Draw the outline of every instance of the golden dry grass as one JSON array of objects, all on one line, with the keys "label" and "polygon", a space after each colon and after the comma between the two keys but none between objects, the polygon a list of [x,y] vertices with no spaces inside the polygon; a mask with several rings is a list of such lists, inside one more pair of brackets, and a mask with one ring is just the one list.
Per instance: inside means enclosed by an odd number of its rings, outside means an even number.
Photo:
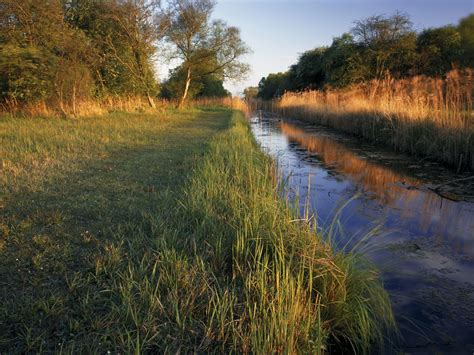
[{"label": "golden dry grass", "polygon": [[[61,105],[57,102],[47,102],[43,101],[26,104],[20,104],[14,101],[6,101],[0,104],[0,115],[5,115],[31,117],[88,117],[105,115],[111,113],[117,112],[136,113],[162,113],[167,110],[178,106],[178,102],[173,100],[158,99],[154,99],[154,108],[151,107],[146,97],[138,96],[109,96],[102,99],[77,101],[74,106],[65,104]],[[224,98],[206,98],[191,100],[186,103],[185,108],[204,107],[202,106],[215,107],[225,107],[235,109],[247,113],[250,111],[246,103],[241,99],[237,97],[226,97]]]},{"label": "golden dry grass", "polygon": [[472,102],[474,91],[474,71],[470,69],[450,71],[444,79],[420,76],[399,80],[387,77],[383,80],[376,80],[342,89],[329,89],[322,91],[308,91],[297,93],[287,93],[272,103],[270,109],[286,116],[291,116],[308,121],[330,126],[378,142],[390,145],[397,150],[425,157],[430,157],[459,169],[474,170],[474,118]]}]

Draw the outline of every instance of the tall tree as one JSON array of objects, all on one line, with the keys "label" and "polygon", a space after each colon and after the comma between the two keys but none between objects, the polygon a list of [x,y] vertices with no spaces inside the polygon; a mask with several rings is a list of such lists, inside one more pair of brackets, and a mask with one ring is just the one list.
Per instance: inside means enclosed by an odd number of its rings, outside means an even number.
[{"label": "tall tree", "polygon": [[323,60],[324,66],[326,83],[336,87],[343,87],[369,79],[371,70],[370,63],[364,60],[364,47],[361,45],[355,42],[354,37],[349,33],[344,33],[342,36],[334,38],[333,42],[330,47],[326,50]]},{"label": "tall tree", "polygon": [[414,65],[416,58],[416,32],[413,30],[411,21],[407,15],[401,13],[397,13],[389,17],[378,15],[374,16],[355,22],[352,32],[357,43],[364,48],[365,59],[370,65],[373,78],[378,79],[382,78],[387,71],[394,75],[399,76],[407,75]]},{"label": "tall tree", "polygon": [[[215,74],[227,79],[239,79],[249,70],[248,66],[240,61],[241,57],[250,51],[241,38],[239,28],[228,26],[222,21],[211,21],[210,18],[216,2],[209,0],[169,0],[162,8],[160,19],[161,24],[165,31],[165,41],[171,45],[171,57],[178,58],[182,61],[181,67],[186,73],[185,83],[179,105],[182,106],[187,98],[192,81],[208,75]],[[207,67],[206,71],[200,72],[195,68]]]},{"label": "tall tree", "polygon": [[462,62],[463,66],[474,68],[474,13],[460,20],[458,30],[461,36],[461,42],[463,50],[463,60]]},{"label": "tall tree", "polygon": [[83,31],[92,42],[98,54],[98,58],[94,72],[99,85],[105,90],[115,93],[129,93],[146,95],[151,106],[154,107],[153,97],[157,92],[157,84],[153,67],[157,41],[161,38],[160,27],[155,18],[159,5],[159,0],[63,0],[66,11],[66,17],[71,25]]},{"label": "tall tree", "polygon": [[265,100],[269,100],[278,97],[282,95],[289,90],[289,76],[290,76],[288,72],[281,72],[279,73],[273,73],[261,79],[258,85],[258,97]]},{"label": "tall tree", "polygon": [[430,76],[442,75],[453,68],[459,65],[462,57],[461,36],[460,34],[454,26],[446,26],[439,28],[432,28],[422,31],[417,38],[417,49],[419,56],[419,70],[421,74],[432,75]]},{"label": "tall tree", "polygon": [[293,80],[295,81],[292,89],[298,90],[310,88],[314,89],[322,87],[325,79],[324,64],[324,58],[327,47],[319,47],[301,54],[296,64],[290,68],[290,72],[293,72]]},{"label": "tall tree", "polygon": [[18,1],[14,0],[0,0],[0,77],[3,99],[12,99],[19,103],[27,103],[39,100],[57,100],[62,109],[65,102],[72,104],[74,111],[77,97],[89,97],[93,85],[87,65],[91,52],[89,44],[83,33],[72,28],[65,22],[63,8],[60,0],[47,0],[43,1],[33,0]]},{"label": "tall tree", "polygon": [[244,97],[247,101],[252,99],[256,99],[258,95],[258,87],[248,87],[244,89],[243,94]]},{"label": "tall tree", "polygon": [[[201,97],[223,97],[231,95],[223,86],[223,77],[216,74],[210,74],[204,75],[208,70],[205,65],[194,68],[194,79],[189,86],[188,93],[188,97],[192,98]],[[168,79],[162,84],[160,95],[162,98],[169,99],[173,99],[180,100],[186,84],[187,76],[187,70],[181,66],[170,70]]]}]

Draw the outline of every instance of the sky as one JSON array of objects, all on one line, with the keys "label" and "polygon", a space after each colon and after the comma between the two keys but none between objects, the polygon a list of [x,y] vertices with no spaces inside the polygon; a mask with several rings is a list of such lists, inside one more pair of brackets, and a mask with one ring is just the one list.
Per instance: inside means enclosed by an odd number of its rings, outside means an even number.
[{"label": "sky", "polygon": [[[244,61],[250,65],[252,69],[247,78],[238,82],[225,82],[226,88],[236,96],[249,86],[256,86],[261,78],[271,73],[285,71],[296,62],[299,55],[303,52],[319,46],[329,46],[333,38],[349,31],[353,26],[354,21],[378,14],[391,15],[398,10],[409,15],[416,30],[458,23],[459,19],[474,12],[474,0],[286,0],[217,0],[213,18],[224,20],[228,25],[240,27],[242,38],[252,50],[252,54],[245,57]],[[167,73],[168,68],[162,68],[161,72]]]}]

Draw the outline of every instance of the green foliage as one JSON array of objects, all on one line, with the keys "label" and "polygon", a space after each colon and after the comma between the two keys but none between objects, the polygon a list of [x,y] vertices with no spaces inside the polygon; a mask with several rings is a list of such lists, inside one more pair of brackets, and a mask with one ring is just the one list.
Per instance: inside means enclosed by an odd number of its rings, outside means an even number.
[{"label": "green foliage", "polygon": [[288,89],[289,79],[290,76],[288,72],[284,73],[269,74],[266,78],[262,78],[259,84],[259,90],[258,97],[263,99],[268,100],[274,97],[278,97],[282,95]]},{"label": "green foliage", "polygon": [[302,53],[298,59],[298,63],[290,67],[290,73],[292,90],[300,90],[308,88],[320,88],[325,80],[324,61],[326,49],[325,47],[321,47]]},{"label": "green foliage", "polygon": [[241,79],[249,70],[248,65],[240,61],[241,57],[248,53],[249,49],[241,38],[239,29],[228,25],[220,20],[211,21],[211,17],[215,4],[212,0],[171,0],[166,3],[160,14],[162,26],[165,28],[164,35],[165,42],[170,45],[171,56],[182,60],[178,72],[182,70],[186,73],[180,101],[182,107],[190,92],[192,82],[198,80],[209,80],[203,78],[215,75],[219,79]]},{"label": "green foliage", "polygon": [[396,13],[388,17],[380,15],[370,17],[356,22],[351,31],[335,38],[329,47],[320,47],[303,53],[295,64],[285,73],[271,74],[259,82],[259,97],[266,100],[281,96],[286,91],[300,91],[308,89],[322,89],[327,86],[334,87],[345,87],[362,82],[381,79],[389,75],[395,78],[401,78],[415,75],[442,76],[455,67],[474,67],[474,14],[462,19],[458,27],[450,26],[427,29],[418,34],[413,30],[412,23],[406,14]]},{"label": "green foliage", "polygon": [[[194,70],[196,79],[192,81],[189,87],[187,97],[192,98],[213,97],[217,98],[230,96],[230,93],[223,87],[223,79],[216,74],[206,74],[204,68]],[[162,85],[160,94],[161,98],[177,100],[183,96],[186,84],[186,70],[182,67],[178,67],[170,71],[169,77]]]},{"label": "green foliage", "polygon": [[461,35],[454,26],[440,27],[442,28],[427,29],[420,33],[417,39],[417,50],[419,54],[419,72],[432,76],[442,75],[448,71],[459,66],[462,55]]},{"label": "green foliage", "polygon": [[248,100],[257,98],[258,94],[258,87],[247,87],[246,89],[245,87],[243,94],[245,99]]},{"label": "green foliage", "polygon": [[55,58],[47,52],[41,50],[36,47],[19,47],[11,44],[7,44],[0,47],[0,74],[1,96],[1,100],[12,100],[16,102],[33,102],[42,100],[48,97],[52,89],[52,81],[55,73],[50,69],[55,65]]},{"label": "green foliage", "polygon": [[356,22],[351,32],[354,36],[356,43],[361,47],[363,60],[369,65],[370,69],[368,79],[381,79],[387,72],[397,77],[407,75],[412,66],[415,57],[416,39],[416,34],[412,28],[412,24],[407,15],[397,13],[392,16],[388,17],[380,15],[370,17]]},{"label": "green foliage", "polygon": [[[77,92],[88,93],[90,88],[75,89],[86,84],[82,77],[89,77],[82,72],[78,74],[78,67],[84,67],[83,63],[88,56],[89,46],[85,36],[71,28],[64,22],[62,5],[59,1],[52,1],[40,2],[32,0],[21,3],[11,0],[3,0],[0,9],[0,17],[10,21],[0,21],[0,33],[2,57],[0,65],[0,74],[3,100],[9,99],[19,103],[27,103],[42,100],[62,100],[66,97],[75,96]],[[77,81],[80,76],[81,84]]]},{"label": "green foliage", "polygon": [[94,74],[99,85],[104,91],[117,94],[157,95],[157,85],[154,75],[152,58],[155,53],[154,41],[158,40],[159,32],[152,20],[153,13],[156,9],[154,3],[143,0],[139,1],[128,1],[122,2],[116,1],[70,1],[65,4],[67,18],[70,24],[85,33],[90,40],[95,50],[96,56],[93,63]]},{"label": "green foliage", "polygon": [[462,65],[468,67],[474,68],[474,13],[460,20],[458,30],[461,36],[461,40],[463,51],[464,51],[462,59]]},{"label": "green foliage", "polygon": [[[220,97],[230,95],[223,87],[223,80],[241,78],[248,70],[248,66],[238,60],[250,50],[241,39],[239,30],[218,20],[212,22],[210,17],[215,2],[208,0],[171,0],[162,2],[155,0],[52,0],[45,1],[31,0],[0,0],[0,50],[3,54],[0,60],[0,78],[1,100],[22,104],[43,101],[60,108],[64,114],[66,106],[75,108],[77,102],[94,97],[103,97],[109,95],[135,95],[146,96],[150,105],[154,107],[153,97],[159,95],[159,87],[156,79],[155,66],[156,45],[163,39],[174,46],[173,50],[183,61],[166,84],[162,97],[175,97],[179,94],[184,99],[189,93],[195,97],[209,96]],[[182,85],[183,69],[186,74]]]},{"label": "green foliage", "polygon": [[159,33],[151,20],[154,2],[144,0],[130,1],[108,0],[55,0],[47,1],[27,0],[20,2],[13,0],[0,0],[0,48],[2,55],[0,62],[0,83],[3,100],[13,100],[19,103],[29,103],[41,100],[51,103],[57,102],[63,111],[65,105],[75,106],[77,100],[85,100],[93,95],[120,94],[157,95],[157,89],[152,58],[155,53],[154,43]]},{"label": "green foliage", "polygon": [[346,33],[341,36],[334,39],[332,44],[325,53],[324,60],[324,68],[326,75],[326,81],[323,83],[338,87],[344,87],[365,80],[369,75],[370,67],[366,61],[364,61],[362,47],[356,43],[352,35],[348,33]]},{"label": "green foliage", "polygon": [[199,83],[201,87],[196,96],[196,97],[200,98],[209,97],[221,98],[231,96],[231,93],[224,88],[223,84],[223,80],[216,77],[212,75],[208,75],[203,77]]}]

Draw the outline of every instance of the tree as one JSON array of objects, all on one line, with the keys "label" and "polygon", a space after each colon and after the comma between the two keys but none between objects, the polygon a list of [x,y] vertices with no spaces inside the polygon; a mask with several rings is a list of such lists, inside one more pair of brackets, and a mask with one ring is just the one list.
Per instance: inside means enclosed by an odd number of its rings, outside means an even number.
[{"label": "tree", "polygon": [[66,18],[71,25],[85,33],[91,40],[98,54],[94,70],[97,82],[103,91],[107,90],[113,93],[130,93],[144,95],[148,98],[150,106],[155,107],[153,98],[157,93],[157,83],[153,67],[156,50],[156,43],[161,38],[160,25],[154,20],[160,3],[156,0],[98,0],[65,0]]},{"label": "tree", "polygon": [[[194,76],[198,79],[193,80],[188,91],[188,97],[194,98],[201,97],[223,97],[230,96],[230,93],[223,87],[223,79],[216,74],[202,75],[202,70],[205,70],[205,68],[200,69],[198,67]],[[169,78],[162,85],[160,96],[166,99],[180,99],[186,84],[186,70],[182,67],[178,67],[170,71]]]},{"label": "tree", "polygon": [[349,33],[345,33],[340,37],[335,37],[330,47],[326,50],[323,61],[325,74],[326,83],[338,87],[343,87],[366,80],[370,78],[371,67],[364,59],[364,47],[361,45],[356,43],[353,36]]},{"label": "tree", "polygon": [[220,98],[227,97],[231,96],[231,93],[225,89],[223,81],[213,75],[209,75],[203,77],[200,83],[201,88],[196,95],[197,98],[203,97]]},{"label": "tree", "polygon": [[19,103],[39,101],[46,99],[52,91],[52,82],[55,74],[49,69],[54,63],[54,59],[49,53],[42,51],[36,47],[21,47],[11,44],[1,45],[0,52],[0,83],[1,97],[3,101],[10,100],[15,103]]},{"label": "tree", "polygon": [[376,79],[380,79],[388,72],[396,76],[403,76],[408,74],[413,67],[416,59],[416,32],[413,30],[411,21],[407,15],[398,12],[390,17],[385,17],[381,15],[372,16],[363,20],[357,21],[351,31],[357,43],[362,47],[364,54],[364,59],[371,67],[372,78]]},{"label": "tree", "polygon": [[462,57],[461,36],[460,34],[454,26],[446,26],[439,28],[432,28],[422,31],[417,38],[417,51],[419,54],[419,73],[432,76],[442,75],[453,68],[459,65]]},{"label": "tree", "polygon": [[269,74],[265,79],[265,77],[260,80],[258,87],[258,97],[265,100],[269,100],[280,96],[284,94],[284,92],[288,90],[289,78],[289,72],[279,72],[281,73]]},{"label": "tree", "polygon": [[326,47],[319,47],[301,54],[296,64],[290,67],[290,76],[292,81],[291,88],[293,90],[312,89],[321,88],[324,84],[325,79],[324,62],[325,53],[327,49]]},{"label": "tree", "polygon": [[[223,21],[209,21],[215,4],[210,0],[170,0],[162,10],[160,18],[161,25],[164,30],[166,42],[171,45],[172,57],[176,57],[182,60],[181,68],[185,71],[186,75],[185,83],[179,105],[182,106],[187,98],[192,81],[213,74],[228,79],[240,79],[248,70],[248,66],[239,61],[242,56],[250,51],[240,37],[239,28],[227,26]],[[207,67],[206,71],[195,70],[202,67]]]},{"label": "tree", "polygon": [[0,76],[3,100],[12,99],[19,103],[26,103],[38,100],[58,100],[61,108],[66,101],[72,105],[75,111],[76,101],[81,94],[84,98],[90,95],[93,83],[89,80],[90,76],[87,66],[87,59],[91,52],[89,44],[83,33],[72,28],[64,21],[64,14],[61,2],[57,0],[51,0],[42,2],[35,0],[16,1],[12,0],[0,0],[0,51],[2,60],[0,62]]},{"label": "tree", "polygon": [[11,99],[20,104],[43,100],[58,106],[65,115],[66,105],[76,112],[76,102],[90,98],[92,95],[113,94],[131,94],[146,95],[151,106],[154,106],[153,96],[157,94],[158,89],[153,66],[153,58],[156,52],[155,45],[160,36],[160,28],[154,19],[158,5],[157,0],[9,0],[0,0],[0,84],[3,100]]},{"label": "tree", "polygon": [[461,38],[461,43],[463,50],[463,56],[462,65],[468,67],[474,68],[474,13],[460,20],[458,28]]},{"label": "tree", "polygon": [[243,94],[246,101],[257,98],[258,94],[258,87],[248,87],[244,89]]}]

